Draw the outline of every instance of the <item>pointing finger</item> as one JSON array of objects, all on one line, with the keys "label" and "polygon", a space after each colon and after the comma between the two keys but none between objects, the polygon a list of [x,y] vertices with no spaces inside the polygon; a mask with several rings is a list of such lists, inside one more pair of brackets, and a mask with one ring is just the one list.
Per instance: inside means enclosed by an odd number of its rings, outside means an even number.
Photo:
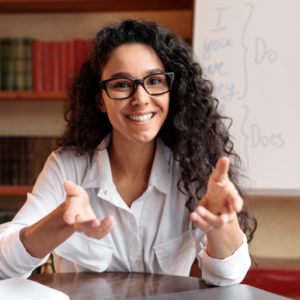
[{"label": "pointing finger", "polygon": [[64,221],[68,224],[71,225],[75,223],[75,220],[78,215],[78,210],[75,205],[69,205],[63,216]]},{"label": "pointing finger", "polygon": [[228,194],[227,195],[227,199],[231,206],[235,212],[240,212],[243,206],[243,200],[240,196],[238,192],[232,183],[230,183],[229,188]]},{"label": "pointing finger", "polygon": [[228,180],[228,173],[230,161],[229,160],[227,157],[223,157],[219,159],[216,165],[216,167],[211,176],[214,181],[222,184],[223,183],[227,180]]},{"label": "pointing finger", "polygon": [[64,189],[67,195],[70,196],[86,196],[86,194],[85,190],[78,185],[70,181],[65,181],[63,184]]}]

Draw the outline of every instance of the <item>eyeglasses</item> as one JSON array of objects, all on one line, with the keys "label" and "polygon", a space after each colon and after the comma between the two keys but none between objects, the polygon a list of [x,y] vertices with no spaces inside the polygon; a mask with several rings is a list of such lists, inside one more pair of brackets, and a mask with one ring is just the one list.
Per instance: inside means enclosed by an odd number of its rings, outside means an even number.
[{"label": "eyeglasses", "polygon": [[119,78],[115,78],[106,80],[100,82],[100,88],[105,90],[109,98],[116,100],[121,100],[129,98],[133,96],[137,88],[137,84],[141,84],[147,93],[154,96],[165,94],[171,90],[174,80],[174,72],[167,72],[163,73],[152,74],[147,76],[142,79],[135,79],[123,77]]}]

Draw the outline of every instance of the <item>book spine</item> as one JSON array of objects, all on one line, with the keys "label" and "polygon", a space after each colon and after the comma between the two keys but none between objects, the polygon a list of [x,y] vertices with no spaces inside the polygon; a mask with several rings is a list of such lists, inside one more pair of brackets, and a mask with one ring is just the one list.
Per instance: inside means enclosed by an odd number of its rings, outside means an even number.
[{"label": "book spine", "polygon": [[32,78],[33,90],[36,91],[42,91],[43,89],[42,67],[42,43],[39,41],[33,41],[32,44]]},{"label": "book spine", "polygon": [[35,137],[34,140],[34,145],[33,168],[33,179],[35,183],[41,171],[42,167],[42,166],[40,158],[42,147],[42,138],[40,137]]},{"label": "book spine", "polygon": [[43,168],[47,160],[49,155],[50,155],[52,149],[51,146],[51,138],[47,137],[43,137],[42,140],[42,145],[41,158],[41,162],[42,168]]},{"label": "book spine", "polygon": [[32,75],[32,39],[27,39],[24,39],[23,55],[24,55],[23,65],[24,71],[24,90],[28,91],[32,91],[33,90],[33,86],[32,81],[33,80]]},{"label": "book spine", "polygon": [[66,55],[67,57],[66,46],[67,42],[65,41],[61,41],[63,42],[59,42],[59,78],[60,90],[64,90],[66,85]]},{"label": "book spine", "polygon": [[50,69],[49,50],[49,42],[42,42],[42,70],[43,86],[43,90],[45,91],[49,91],[51,90],[50,77]]},{"label": "book spine", "polygon": [[74,41],[75,53],[75,76],[78,76],[81,67],[84,61],[83,56],[83,48],[84,40],[77,39]]},{"label": "book spine", "polygon": [[10,162],[9,161],[9,150],[10,152],[9,145],[9,137],[4,137],[3,140],[3,176],[3,184],[5,185],[9,185],[9,166]]},{"label": "book spine", "polygon": [[9,184],[14,185],[18,185],[19,173],[19,138],[15,137],[10,137],[9,144],[10,151],[9,156],[10,154],[9,163]]},{"label": "book spine", "polygon": [[74,77],[75,67],[75,46],[74,41],[67,41],[66,46],[66,84],[65,88],[67,89],[70,86],[72,78]]},{"label": "book spine", "polygon": [[0,137],[0,185],[3,185],[4,183],[3,173],[4,173],[3,167],[4,163],[3,159],[4,151],[4,137]]},{"label": "book spine", "polygon": [[13,89],[13,60],[12,43],[12,39],[3,39],[2,42],[2,90],[8,91],[12,91]]},{"label": "book spine", "polygon": [[2,89],[2,40],[0,37],[0,92]]},{"label": "book spine", "polygon": [[57,42],[49,42],[49,76],[50,86],[50,90],[57,91],[59,90],[59,43]]},{"label": "book spine", "polygon": [[26,183],[26,139],[28,138],[24,137],[20,137],[19,140],[19,152],[18,150],[19,158],[19,184],[21,185],[25,185]]},{"label": "book spine", "polygon": [[13,41],[13,55],[14,75],[14,85],[13,87],[15,91],[22,91],[24,88],[23,84],[24,78],[24,72],[23,65],[24,67],[23,59],[24,61],[23,52],[23,39],[21,38],[14,38]]},{"label": "book spine", "polygon": [[6,223],[12,221],[15,216],[17,213],[17,211],[11,210],[2,210],[4,211],[0,211],[0,224]]},{"label": "book spine", "polygon": [[26,140],[26,181],[25,179],[26,185],[32,185],[34,184],[33,175],[33,170],[34,152],[34,137],[28,137]]}]

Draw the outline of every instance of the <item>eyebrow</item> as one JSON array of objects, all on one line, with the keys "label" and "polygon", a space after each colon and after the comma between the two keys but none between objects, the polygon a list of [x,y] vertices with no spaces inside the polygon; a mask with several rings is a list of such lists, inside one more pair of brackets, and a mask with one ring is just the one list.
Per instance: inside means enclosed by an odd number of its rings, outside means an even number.
[{"label": "eyebrow", "polygon": [[[132,76],[131,73],[127,72],[119,72],[114,74],[109,78],[115,78],[126,77],[130,77]],[[146,73],[146,77],[148,75],[159,73],[163,73],[163,71],[161,69],[157,68],[156,69],[152,69],[147,71]]]}]

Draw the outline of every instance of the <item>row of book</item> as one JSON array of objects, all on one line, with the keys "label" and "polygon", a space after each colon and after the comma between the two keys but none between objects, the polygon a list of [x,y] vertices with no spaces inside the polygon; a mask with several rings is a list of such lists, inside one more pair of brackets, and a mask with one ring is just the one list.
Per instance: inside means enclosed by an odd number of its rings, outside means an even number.
[{"label": "row of book", "polygon": [[48,157],[55,147],[56,137],[0,137],[0,185],[33,185],[43,168]]},{"label": "row of book", "polygon": [[39,41],[29,38],[0,38],[0,90],[5,91],[55,91],[64,90],[68,84],[71,77],[78,74],[81,66],[88,58],[92,51],[92,41],[77,39],[70,41]]},{"label": "row of book", "polygon": [[17,213],[19,211],[15,210],[0,210],[0,224],[6,223],[12,221],[12,220]]}]

